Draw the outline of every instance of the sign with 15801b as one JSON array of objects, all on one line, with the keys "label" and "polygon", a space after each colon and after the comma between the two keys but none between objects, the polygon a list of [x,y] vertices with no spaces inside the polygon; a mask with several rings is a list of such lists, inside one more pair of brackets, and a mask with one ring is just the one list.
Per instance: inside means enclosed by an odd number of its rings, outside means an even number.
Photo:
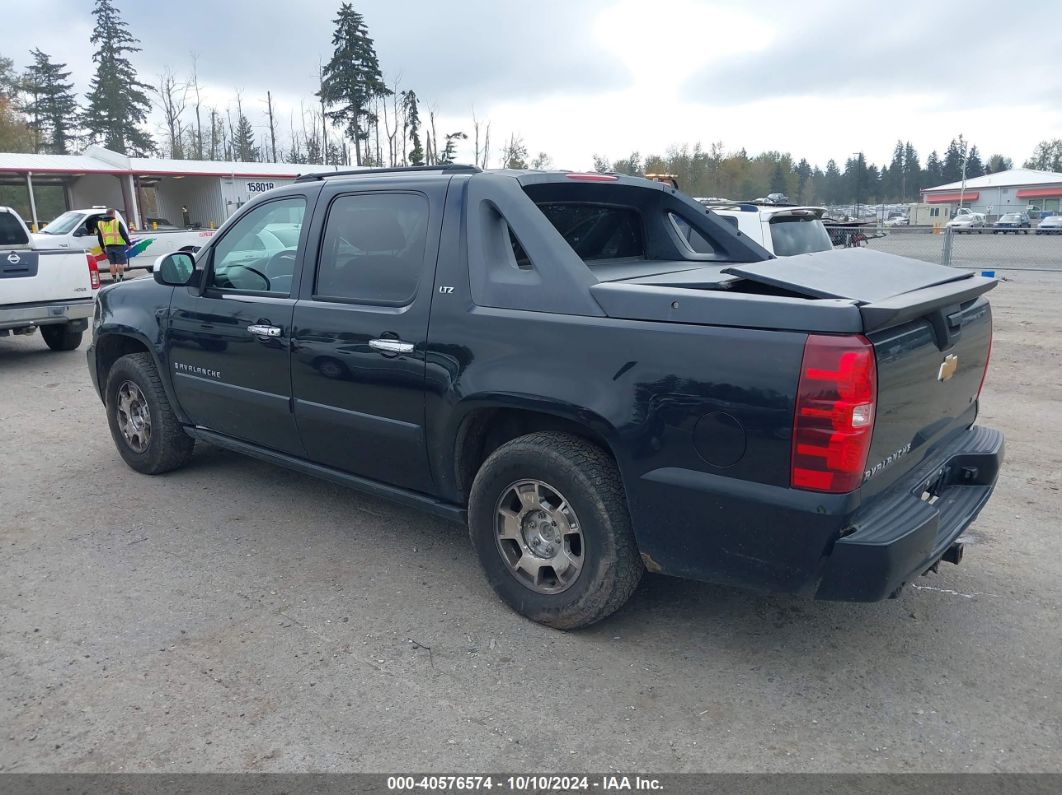
[{"label": "sign with 15801b", "polygon": [[276,186],[274,182],[248,182],[247,187],[248,193],[253,194],[263,193],[272,189]]}]

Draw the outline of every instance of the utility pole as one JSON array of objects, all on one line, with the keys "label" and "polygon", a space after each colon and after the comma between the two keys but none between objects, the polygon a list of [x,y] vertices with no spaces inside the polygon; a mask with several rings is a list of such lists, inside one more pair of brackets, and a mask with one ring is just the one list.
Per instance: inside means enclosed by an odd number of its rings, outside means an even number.
[{"label": "utility pole", "polygon": [[321,99],[320,106],[321,106],[322,128],[321,157],[322,165],[328,165],[328,149],[327,126],[327,120],[325,114],[325,103],[323,95],[323,66],[319,60],[319,95]]},{"label": "utility pole", "polygon": [[967,143],[961,133],[959,139],[960,151],[962,155],[962,170],[959,207],[962,208],[964,204],[964,198],[966,187],[966,179],[968,155]]}]

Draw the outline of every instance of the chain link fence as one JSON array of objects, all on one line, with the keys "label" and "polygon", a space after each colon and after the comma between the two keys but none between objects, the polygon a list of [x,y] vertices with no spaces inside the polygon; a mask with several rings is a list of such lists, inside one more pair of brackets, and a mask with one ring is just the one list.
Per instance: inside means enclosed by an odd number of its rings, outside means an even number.
[{"label": "chain link fence", "polygon": [[949,228],[913,227],[873,228],[866,228],[867,246],[872,249],[935,263],[1000,273],[1022,270],[1062,272],[1062,234],[1037,234],[1035,229],[1023,230],[1019,233],[997,233],[991,229],[974,230],[959,232]]}]

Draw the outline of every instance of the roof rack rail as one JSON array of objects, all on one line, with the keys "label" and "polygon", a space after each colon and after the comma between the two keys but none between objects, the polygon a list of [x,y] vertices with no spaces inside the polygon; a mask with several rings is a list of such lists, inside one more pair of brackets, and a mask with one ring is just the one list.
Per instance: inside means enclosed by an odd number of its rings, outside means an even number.
[{"label": "roof rack rail", "polygon": [[431,165],[353,169],[330,172],[316,172],[299,175],[294,182],[301,182],[316,181],[339,176],[365,176],[394,173],[421,173],[432,172],[453,174],[458,173],[479,173],[483,170],[476,166],[464,164],[447,164],[443,165]]}]

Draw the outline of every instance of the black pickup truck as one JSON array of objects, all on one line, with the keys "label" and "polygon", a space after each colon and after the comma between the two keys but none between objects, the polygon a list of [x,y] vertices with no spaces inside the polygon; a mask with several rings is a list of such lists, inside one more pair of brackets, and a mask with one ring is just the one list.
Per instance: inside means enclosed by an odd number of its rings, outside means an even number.
[{"label": "black pickup truck", "polygon": [[583,627],[613,612],[631,595],[644,571],[836,600],[879,600],[962,553],[962,534],[991,496],[1003,454],[1002,434],[974,424],[991,345],[990,278],[866,250],[834,251],[776,259],[691,198],[662,183],[607,174],[499,171],[450,167],[371,170],[304,177],[245,206],[194,256],[180,251],[158,259],[153,277],[108,287],[99,296],[88,363],[119,452],[132,469],[154,475],[188,464],[197,439],[402,502],[466,525],[490,584],[519,613],[557,628]]}]

